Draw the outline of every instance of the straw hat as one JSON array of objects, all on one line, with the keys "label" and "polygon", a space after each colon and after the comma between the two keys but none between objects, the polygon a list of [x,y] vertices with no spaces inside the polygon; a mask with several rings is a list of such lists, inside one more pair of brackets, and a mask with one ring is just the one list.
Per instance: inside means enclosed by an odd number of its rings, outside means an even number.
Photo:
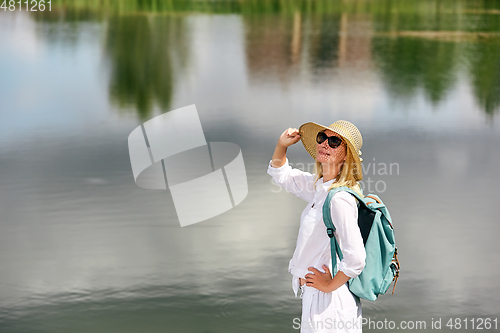
[{"label": "straw hat", "polygon": [[363,143],[361,134],[355,125],[345,120],[339,120],[327,127],[313,122],[306,123],[300,126],[299,131],[303,145],[310,155],[316,160],[316,146],[317,144],[316,139],[318,132],[325,130],[330,130],[336,133],[342,137],[343,141],[345,141],[352,152],[356,166],[355,179],[359,181],[362,179],[362,169],[361,164],[362,158],[360,157],[362,144]]}]

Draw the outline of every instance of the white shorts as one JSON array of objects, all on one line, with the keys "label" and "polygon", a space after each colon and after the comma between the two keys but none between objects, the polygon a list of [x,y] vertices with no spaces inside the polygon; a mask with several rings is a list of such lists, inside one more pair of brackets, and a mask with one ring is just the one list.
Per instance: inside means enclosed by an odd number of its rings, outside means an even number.
[{"label": "white shorts", "polygon": [[361,304],[359,298],[350,292],[346,283],[336,290],[331,293],[325,293],[318,290],[316,288],[305,285],[301,286],[302,292],[302,302],[301,333],[362,333],[362,322],[361,324],[362,313]]}]

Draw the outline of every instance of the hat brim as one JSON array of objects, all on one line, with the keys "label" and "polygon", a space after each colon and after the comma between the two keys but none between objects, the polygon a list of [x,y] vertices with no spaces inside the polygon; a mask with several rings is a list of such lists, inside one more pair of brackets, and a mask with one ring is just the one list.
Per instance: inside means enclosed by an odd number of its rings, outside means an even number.
[{"label": "hat brim", "polygon": [[361,160],[359,156],[356,152],[357,151],[353,144],[347,138],[337,131],[335,129],[312,122],[307,123],[303,124],[299,127],[299,132],[301,140],[306,150],[311,156],[316,161],[316,147],[317,143],[316,140],[317,134],[321,131],[325,130],[329,130],[334,132],[339,135],[348,146],[351,151],[357,169],[354,176],[357,181],[361,180],[363,178],[362,171]]}]

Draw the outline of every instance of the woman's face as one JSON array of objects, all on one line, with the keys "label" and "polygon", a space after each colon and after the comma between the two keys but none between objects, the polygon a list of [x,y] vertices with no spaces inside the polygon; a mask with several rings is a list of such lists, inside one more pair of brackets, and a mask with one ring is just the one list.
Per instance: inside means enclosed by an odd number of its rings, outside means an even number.
[{"label": "woman's face", "polygon": [[[317,144],[316,149],[316,160],[323,164],[323,170],[325,170],[325,166],[327,165],[331,167],[335,167],[336,165],[341,164],[345,161],[346,157],[347,150],[346,143],[343,141],[339,147],[335,148],[331,148],[329,144],[327,139],[320,144]],[[330,130],[324,130],[325,134],[330,137],[331,136],[336,136],[342,138],[337,134]]]}]

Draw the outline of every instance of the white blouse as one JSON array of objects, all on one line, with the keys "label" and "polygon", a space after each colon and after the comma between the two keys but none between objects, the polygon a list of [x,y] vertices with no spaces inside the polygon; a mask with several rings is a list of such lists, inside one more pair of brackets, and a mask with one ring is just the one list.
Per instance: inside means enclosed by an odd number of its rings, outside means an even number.
[{"label": "white blouse", "polygon": [[[302,213],[296,248],[289,264],[289,271],[292,275],[292,287],[296,297],[300,284],[299,278],[305,278],[305,274],[309,273],[308,268],[312,266],[323,272],[322,264],[327,265],[332,272],[330,242],[323,219],[322,207],[328,193],[328,189],[333,182],[333,179],[323,184],[323,178],[320,178],[314,187],[315,175],[290,167],[287,157],[285,164],[278,168],[272,167],[270,161],[267,172],[273,177],[274,182],[286,190],[309,203]],[[353,278],[359,275],[365,266],[366,254],[360,230],[357,224],[358,215],[357,200],[349,193],[342,191],[333,196],[331,202],[331,217],[336,228],[335,235],[343,255],[342,261],[337,257],[337,268],[349,277]]]}]

